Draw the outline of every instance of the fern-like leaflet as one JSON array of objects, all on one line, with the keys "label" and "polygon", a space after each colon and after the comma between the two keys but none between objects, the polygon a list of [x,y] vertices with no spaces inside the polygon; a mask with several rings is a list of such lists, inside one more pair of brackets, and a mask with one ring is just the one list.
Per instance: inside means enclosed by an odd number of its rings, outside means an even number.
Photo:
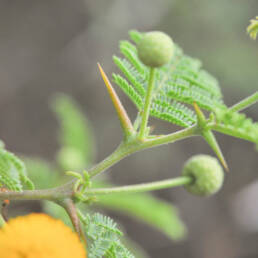
[{"label": "fern-like leaflet", "polygon": [[83,216],[80,212],[79,214],[80,218],[84,226],[85,226],[88,239],[90,241],[88,250],[88,254],[89,258],[100,258],[104,257],[109,258],[135,258],[124,246],[118,238],[123,235],[121,231],[117,229],[117,224],[110,218],[101,214],[97,213],[90,215]]},{"label": "fern-like leaflet", "polygon": [[245,114],[233,111],[229,109],[216,109],[215,112],[216,124],[214,128],[214,129],[234,136],[240,138],[253,142],[257,144],[258,144],[258,124],[257,122],[253,122],[250,118],[246,118]]},{"label": "fern-like leaflet", "polygon": [[[175,53],[169,64],[157,69],[155,77],[155,91],[153,95],[150,115],[157,118],[176,124],[183,127],[188,127],[196,123],[196,115],[189,106],[195,102],[202,108],[210,111],[223,106],[222,97],[217,81],[208,73],[201,69],[201,65],[200,61],[184,55],[181,49],[175,45]],[[135,104],[139,111],[143,110],[144,101],[148,84],[149,70],[138,58],[136,46],[127,41],[120,41],[120,50],[124,58],[114,56],[114,61],[117,66],[122,72],[124,77],[118,74],[113,74],[113,80]],[[136,31],[130,31],[130,38],[137,44],[143,35]]]},{"label": "fern-like leaflet", "polygon": [[4,144],[1,144],[0,151],[0,186],[9,189],[7,190],[18,191],[22,191],[24,183],[29,189],[33,189],[34,187],[33,183],[31,181],[27,176],[26,168],[23,162],[16,156],[12,153],[4,149]]}]

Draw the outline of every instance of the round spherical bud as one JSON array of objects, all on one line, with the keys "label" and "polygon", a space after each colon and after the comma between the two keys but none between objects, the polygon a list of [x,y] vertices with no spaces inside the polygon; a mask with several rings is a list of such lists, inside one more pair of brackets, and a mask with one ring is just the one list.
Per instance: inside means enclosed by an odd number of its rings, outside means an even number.
[{"label": "round spherical bud", "polygon": [[164,65],[168,63],[171,59],[173,55],[174,51],[174,45],[172,39],[166,34],[162,32],[156,31],[151,32],[145,33],[140,41],[137,46],[138,56],[142,63],[150,67],[159,67]]},{"label": "round spherical bud", "polygon": [[182,176],[189,176],[193,178],[193,182],[191,184],[185,185],[186,190],[191,193],[195,195],[203,196],[207,196],[211,195],[215,193],[222,187],[224,179],[224,173],[222,168],[220,164],[217,159],[208,155],[196,155],[188,160],[184,166]]}]

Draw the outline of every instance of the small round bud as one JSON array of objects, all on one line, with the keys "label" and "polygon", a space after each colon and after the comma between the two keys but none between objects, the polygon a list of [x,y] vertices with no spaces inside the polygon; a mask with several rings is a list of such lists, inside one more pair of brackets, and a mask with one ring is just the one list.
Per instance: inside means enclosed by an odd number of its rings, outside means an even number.
[{"label": "small round bud", "polygon": [[192,177],[194,181],[190,184],[185,186],[186,190],[191,193],[195,195],[203,196],[207,196],[211,195],[215,193],[222,187],[224,179],[224,173],[222,168],[217,159],[208,155],[196,155],[188,160],[184,166],[182,176],[188,176]]},{"label": "small round bud", "polygon": [[162,32],[156,31],[152,31],[154,32],[149,32],[144,34],[144,35],[138,44],[137,48],[139,60],[140,59],[144,65],[151,67],[159,67],[164,65],[168,63],[171,59],[173,55],[174,51],[174,45],[172,39],[166,34]]}]

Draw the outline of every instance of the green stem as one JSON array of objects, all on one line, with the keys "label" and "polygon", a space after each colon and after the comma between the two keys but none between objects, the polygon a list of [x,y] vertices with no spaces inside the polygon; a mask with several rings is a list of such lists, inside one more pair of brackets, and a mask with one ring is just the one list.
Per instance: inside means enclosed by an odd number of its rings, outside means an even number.
[{"label": "green stem", "polygon": [[[198,126],[193,126],[188,128],[187,128],[168,135],[158,136],[153,139],[148,139],[144,141],[140,141],[136,138],[130,140],[129,142],[123,143],[109,156],[101,162],[95,166],[88,170],[90,177],[93,177],[109,168],[127,156],[138,151],[174,142],[178,140],[184,139],[188,137],[198,135]],[[74,194],[73,187],[77,180],[72,180],[66,184],[56,188],[39,190],[26,190],[22,192],[0,192],[0,200],[6,200],[4,199],[15,200],[53,200],[51,201],[63,200],[66,198],[72,198]]]},{"label": "green stem", "polygon": [[95,166],[88,170],[90,177],[93,177],[100,173],[104,171],[125,157],[130,154],[130,150],[129,145],[125,144],[122,143],[112,154],[102,161]]},{"label": "green stem", "polygon": [[194,126],[187,128],[174,133],[162,136],[158,136],[154,139],[146,140],[144,142],[137,140],[139,139],[134,139],[131,141],[126,143],[122,143],[113,153],[101,162],[99,163],[88,171],[90,177],[93,177],[109,168],[127,156],[138,151],[145,149],[151,148],[165,144],[171,143],[181,139],[184,139],[191,136],[197,135],[197,126]]},{"label": "green stem", "polygon": [[161,136],[156,136],[158,137],[144,142],[142,145],[142,149],[145,149],[159,146],[165,144],[172,143],[179,140],[188,138],[189,137],[194,136],[198,136],[199,134],[199,130],[197,125],[193,125],[195,126],[192,126],[170,134]]},{"label": "green stem", "polygon": [[1,192],[0,195],[0,200],[7,200],[5,199],[12,200],[50,200],[54,201],[72,197],[73,195],[73,188],[72,188],[75,182],[73,179],[72,181],[62,186],[54,188],[49,189],[37,190],[27,190],[20,192],[10,192],[12,191],[5,192]]},{"label": "green stem", "polygon": [[239,103],[236,104],[231,107],[230,108],[231,111],[240,111],[252,105],[258,101],[258,92],[255,92],[255,93],[239,102]]},{"label": "green stem", "polygon": [[151,104],[152,94],[154,87],[155,72],[155,68],[150,68],[150,73],[149,80],[145,102],[143,111],[142,120],[139,133],[139,139],[144,139],[149,116]]},{"label": "green stem", "polygon": [[193,182],[193,179],[190,177],[178,177],[178,178],[163,180],[149,183],[145,183],[126,186],[107,188],[91,189],[87,189],[85,192],[86,195],[92,194],[93,195],[114,194],[112,193],[130,193],[143,192],[157,190],[179,186],[189,184]]}]

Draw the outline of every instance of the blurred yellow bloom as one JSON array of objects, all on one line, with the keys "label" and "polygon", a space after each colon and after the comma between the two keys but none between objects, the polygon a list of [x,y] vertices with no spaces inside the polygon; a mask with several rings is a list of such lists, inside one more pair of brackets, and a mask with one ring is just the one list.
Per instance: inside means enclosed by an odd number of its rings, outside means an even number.
[{"label": "blurred yellow bloom", "polygon": [[0,229],[0,257],[3,258],[76,258],[86,258],[86,252],[76,233],[75,233],[61,221],[52,218],[44,214],[31,214],[29,215],[12,219]]}]

